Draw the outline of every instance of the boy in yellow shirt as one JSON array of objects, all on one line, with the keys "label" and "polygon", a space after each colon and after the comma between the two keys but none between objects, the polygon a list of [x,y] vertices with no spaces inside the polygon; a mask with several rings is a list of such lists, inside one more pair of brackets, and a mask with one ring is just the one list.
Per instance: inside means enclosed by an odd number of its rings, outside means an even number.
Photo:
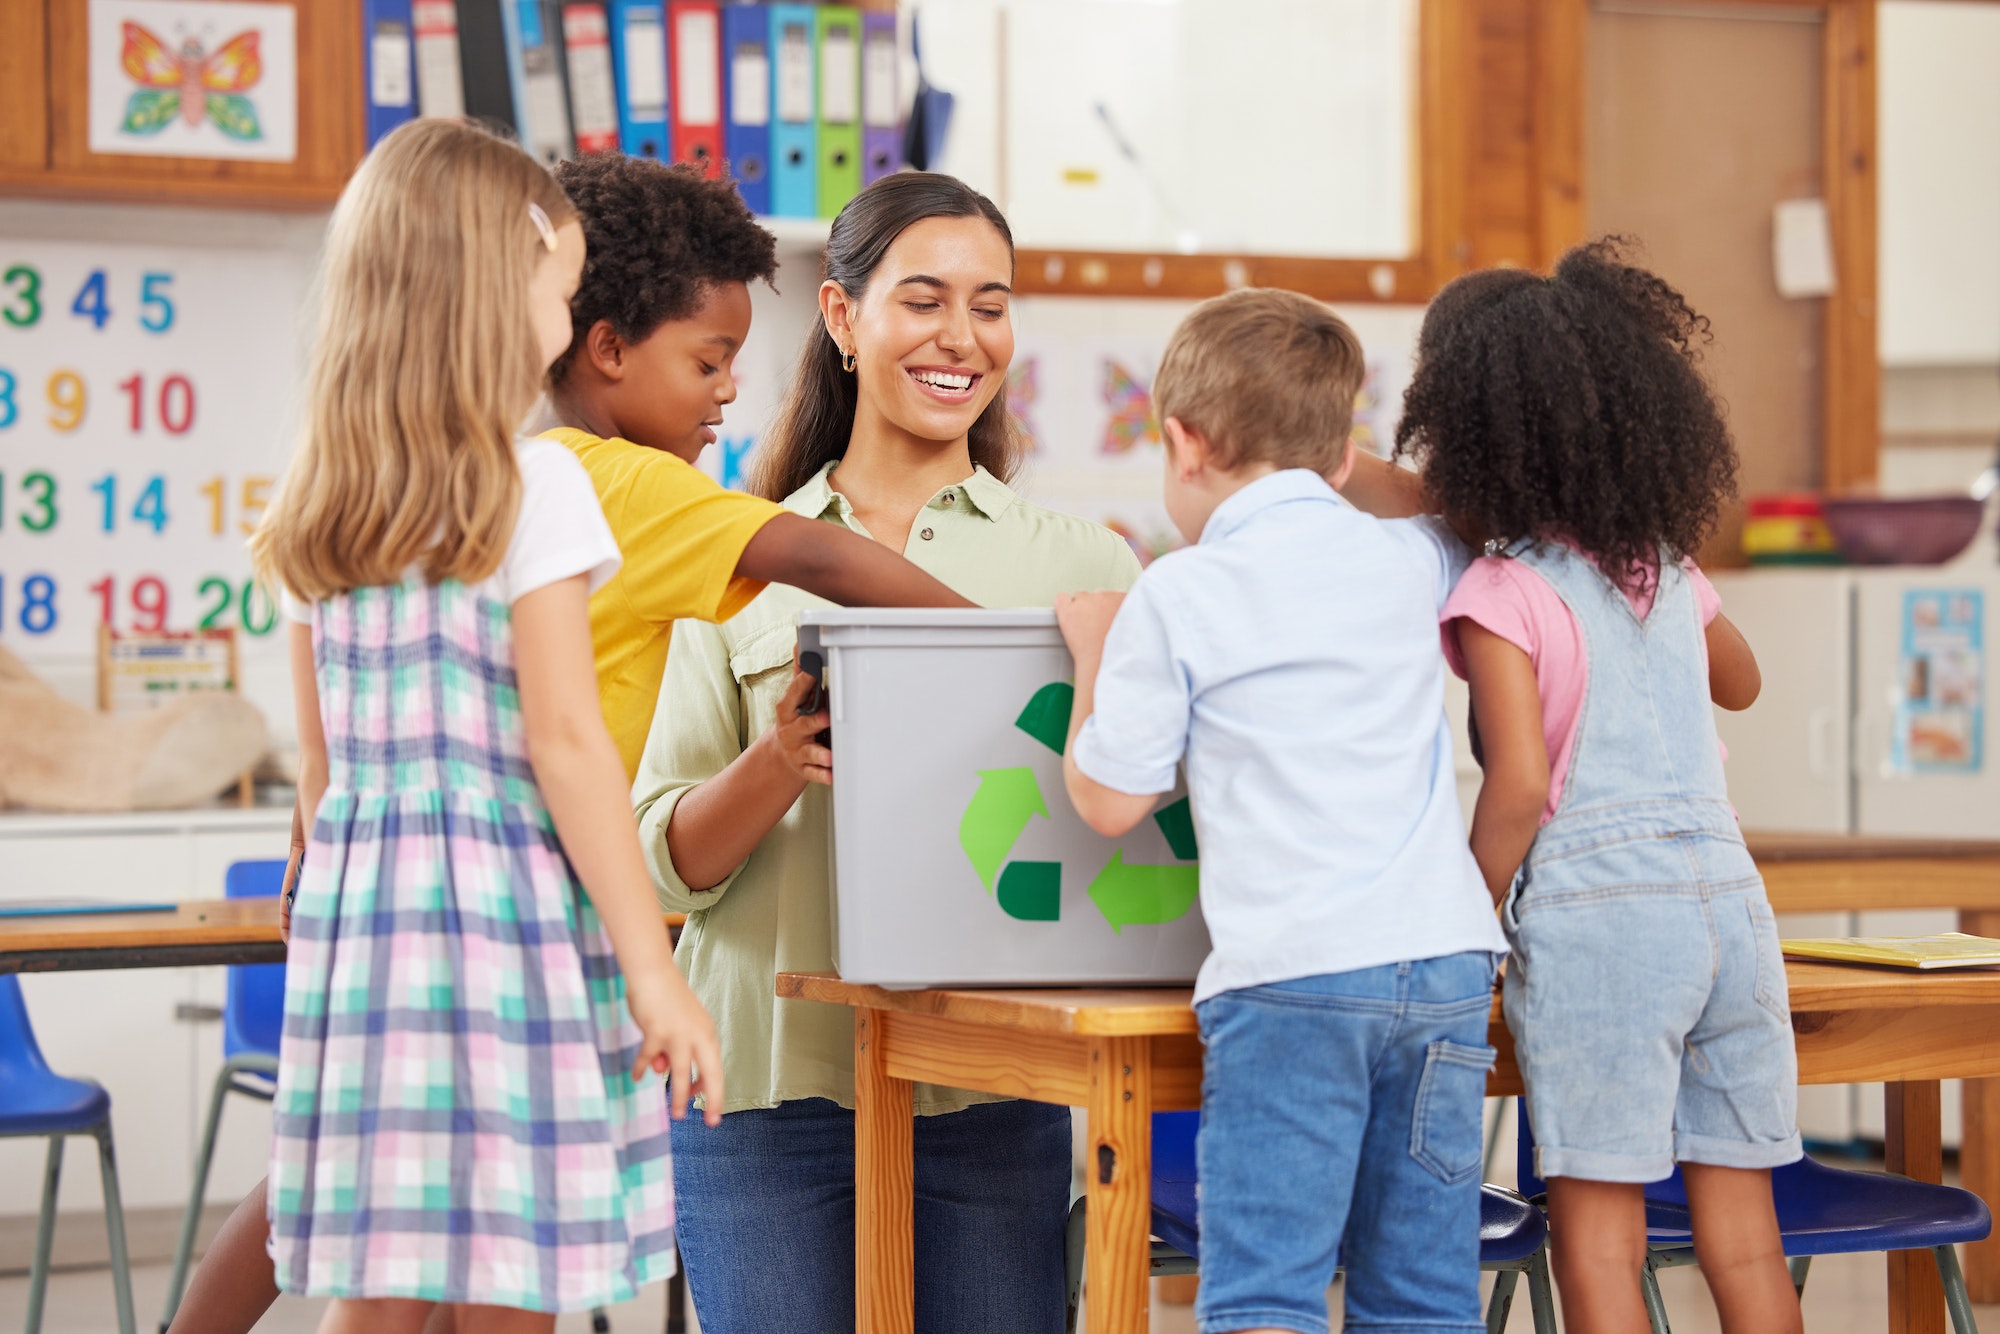
[{"label": "boy in yellow shirt", "polygon": [[625,561],[620,572],[591,599],[591,624],[602,706],[630,778],[635,772],[652,719],[675,619],[727,620],[772,582],[787,583],[843,605],[971,606],[902,556],[843,527],[801,517],[770,501],[722,488],[693,465],[737,394],[731,368],[751,324],[750,282],[771,280],[777,268],[773,237],[759,225],[730,183],[648,159],[603,152],[563,162],[554,173],[578,209],[587,242],[586,268],[572,305],[574,340],[551,370],[550,410],[557,425],[543,433],[571,448],[589,472]]}]

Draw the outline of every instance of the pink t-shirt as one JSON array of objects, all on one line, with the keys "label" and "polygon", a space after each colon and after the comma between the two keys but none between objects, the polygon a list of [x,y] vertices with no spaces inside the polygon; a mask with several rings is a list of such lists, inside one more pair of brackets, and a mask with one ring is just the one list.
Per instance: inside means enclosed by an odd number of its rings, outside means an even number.
[{"label": "pink t-shirt", "polygon": [[[1526,652],[1535,668],[1551,777],[1549,796],[1541,818],[1544,825],[1555,814],[1563,789],[1588,678],[1585,644],[1577,619],[1552,586],[1524,561],[1492,556],[1474,559],[1440,612],[1443,650],[1452,669],[1463,680],[1467,675],[1455,622],[1466,618]],[[1704,628],[1721,611],[1719,594],[1691,560],[1682,563],[1693,588]],[[1635,614],[1643,620],[1651,610],[1656,580],[1650,579],[1641,588],[1625,592]]]}]

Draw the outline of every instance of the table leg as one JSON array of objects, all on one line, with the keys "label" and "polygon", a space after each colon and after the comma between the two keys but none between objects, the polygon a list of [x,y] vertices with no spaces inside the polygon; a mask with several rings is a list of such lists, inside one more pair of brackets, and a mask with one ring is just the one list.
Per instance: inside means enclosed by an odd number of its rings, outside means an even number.
[{"label": "table leg", "polygon": [[1087,1253],[1084,1299],[1088,1317],[1088,1334],[1145,1334],[1149,1324],[1151,1120],[1152,1102],[1150,1042],[1144,1037],[1095,1039],[1091,1049],[1088,1117],[1089,1147],[1086,1161]]},{"label": "table leg", "polygon": [[[1979,1196],[1990,1208],[2000,1213],[2000,1079],[1982,1079],[1963,1082],[1963,1123],[1960,1165],[1963,1186]],[[2000,1233],[1964,1247],[1964,1269],[1969,1294],[1973,1303],[2000,1303]],[[2000,937],[2000,913],[1961,911],[1959,929],[1969,934]]]},{"label": "table leg", "polygon": [[856,1010],[855,1109],[856,1147],[855,1273],[857,1334],[914,1334],[913,1180],[913,1084],[889,1076],[880,1040],[886,1014],[865,1008]]},{"label": "table leg", "polygon": [[[1921,1181],[1939,1183],[1942,1178],[1940,1086],[1935,1080],[1885,1084],[1885,1153],[1887,1170]],[[1931,1252],[1924,1250],[1890,1252],[1888,1259],[1889,1334],[1943,1334],[1947,1325],[1942,1287]]]}]

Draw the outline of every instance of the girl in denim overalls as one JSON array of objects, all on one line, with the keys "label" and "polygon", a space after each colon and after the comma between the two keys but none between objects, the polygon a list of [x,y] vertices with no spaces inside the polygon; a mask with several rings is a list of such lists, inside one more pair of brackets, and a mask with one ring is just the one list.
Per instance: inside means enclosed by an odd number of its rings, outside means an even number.
[{"label": "girl in denim overalls", "polygon": [[1514,270],[1473,274],[1447,287],[1427,314],[1398,446],[1422,458],[1427,497],[1490,553],[1472,565],[1443,610],[1445,651],[1469,683],[1486,778],[1475,810],[1471,842],[1514,949],[1503,992],[1538,1146],[1536,1172],[1548,1181],[1556,1274],[1571,1334],[1647,1329],[1639,1279],[1646,1248],[1642,1187],[1683,1165],[1698,1258],[1730,1334],[1780,1334],[1802,1328],[1771,1205],[1769,1170],[1801,1156],[1795,1120],[1796,1071],[1782,962],[1770,907],[1729,803],[1710,703],[1744,709],[1759,691],[1756,661],[1691,559],[1734,486],[1735,456],[1718,408],[1693,363],[1708,327],[1671,288],[1601,244],[1570,252],[1549,279]]}]

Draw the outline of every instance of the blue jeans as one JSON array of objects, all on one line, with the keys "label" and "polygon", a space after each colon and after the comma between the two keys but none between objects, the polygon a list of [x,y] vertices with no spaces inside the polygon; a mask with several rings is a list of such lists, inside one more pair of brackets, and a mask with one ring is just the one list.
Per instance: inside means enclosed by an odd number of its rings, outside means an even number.
[{"label": "blue jeans", "polygon": [[1197,1143],[1202,1276],[1196,1317],[1201,1334],[1270,1327],[1320,1334],[1327,1332],[1325,1293],[1337,1266],[1346,1266],[1345,1330],[1438,1332],[1483,1330],[1479,1286],[1479,1177],[1485,1080],[1495,1054],[1485,1042],[1495,963],[1486,953],[1465,953],[1219,993],[1197,1008],[1205,1053],[1202,1122]]},{"label": "blue jeans", "polygon": [[[692,1115],[672,1126],[677,1237],[691,1294],[703,1334],[838,1334],[855,1329],[855,1116],[828,1099],[808,1099],[727,1114],[714,1130]],[[1063,1246],[1071,1176],[1070,1109],[1023,1101],[1005,1101],[915,1120],[915,1328],[918,1334],[1060,1334],[1065,1314]]]}]

